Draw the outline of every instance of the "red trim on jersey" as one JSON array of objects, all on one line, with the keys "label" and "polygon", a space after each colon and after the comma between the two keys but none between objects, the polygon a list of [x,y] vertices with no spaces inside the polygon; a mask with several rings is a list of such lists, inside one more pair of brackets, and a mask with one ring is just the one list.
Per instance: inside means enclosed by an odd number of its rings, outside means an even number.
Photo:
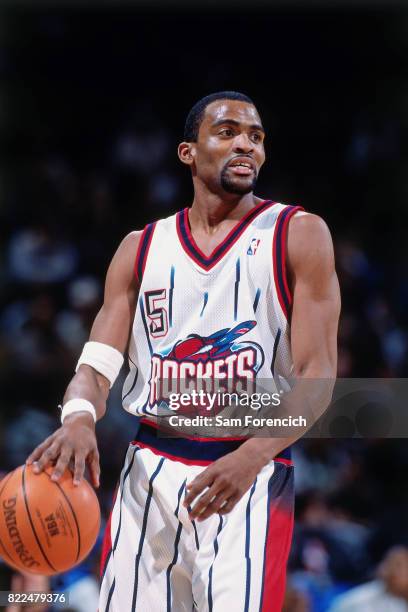
[{"label": "red trim on jersey", "polygon": [[[182,434],[172,436],[175,438],[187,439],[200,442],[217,442],[240,441],[244,441],[251,438],[247,436],[225,437],[203,437],[187,435]],[[168,433],[172,430],[168,428],[164,429],[156,423],[142,417],[140,420],[140,422],[146,425],[154,427],[155,429],[164,431]]]},{"label": "red trim on jersey", "polygon": [[116,500],[117,494],[119,489],[119,485],[117,485],[113,498],[112,508],[105,528],[102,546],[100,566],[100,578],[103,574],[106,569],[105,565],[106,565],[107,558],[112,548],[111,531],[111,522],[113,510]]},{"label": "red trim on jersey", "polygon": [[260,612],[281,612],[284,599],[286,580],[287,563],[292,539],[293,525],[293,512],[287,511],[276,505],[276,500],[272,500],[269,510],[269,519],[266,548],[264,581],[263,594],[261,605]]},{"label": "red trim on jersey", "polygon": [[282,264],[283,280],[285,287],[285,289],[289,299],[289,303],[292,305],[293,297],[289,288],[287,279],[286,257],[287,251],[286,247],[287,241],[288,225],[290,220],[294,214],[301,210],[305,210],[301,207],[297,206],[289,212],[284,221],[283,226],[281,239],[282,255]]},{"label": "red trim on jersey", "polygon": [[[188,209],[178,212],[176,218],[176,228],[179,240],[180,243],[183,249],[190,258],[196,263],[200,266],[202,266],[199,260],[195,257],[194,253],[189,251],[186,246],[184,239],[181,232],[180,223],[180,218],[182,214],[186,219],[186,212],[187,214],[187,219],[186,224],[189,229],[188,216]],[[201,250],[199,249],[199,250],[201,254]]]},{"label": "red trim on jersey", "polygon": [[[285,301],[291,306],[293,298],[287,282],[287,268],[286,264],[288,224],[293,215],[300,211],[305,210],[300,206],[292,207],[288,213],[286,207],[280,212],[275,225],[273,240],[273,270],[275,285],[280,305],[285,316],[288,320],[289,313]],[[280,249],[281,259],[281,263],[279,267],[277,253],[278,249]],[[280,282],[282,280],[284,288],[285,296],[282,293]],[[281,227],[280,239],[279,244],[277,238],[280,225]],[[282,222],[283,215],[284,217]]]},{"label": "red trim on jersey", "polygon": [[[232,228],[221,242],[213,250],[210,255],[206,256],[198,246],[192,234],[189,222],[188,212],[190,208],[186,208],[178,213],[176,217],[176,224],[177,232],[182,248],[190,258],[202,268],[208,271],[213,268],[232,247],[241,236],[244,231],[249,225],[258,215],[276,204],[276,202],[272,202],[268,200],[264,200],[248,211]],[[183,216],[186,238],[183,234],[181,227],[181,216]],[[196,252],[203,262],[195,255]]]},{"label": "red trim on jersey", "polygon": [[157,222],[154,222],[152,225],[152,231],[147,244],[145,255],[142,265],[142,276],[143,276],[145,269],[147,261],[147,259],[150,248]]},{"label": "red trim on jersey", "polygon": [[138,277],[138,268],[141,251],[142,246],[147,229],[147,225],[143,230],[140,238],[138,246],[134,264],[134,273],[137,281],[140,285],[140,281]]},{"label": "red trim on jersey", "polygon": [[292,466],[294,465],[293,461],[288,459],[278,457],[274,458],[274,462],[278,462],[288,466]]},{"label": "red trim on jersey", "polygon": [[148,449],[156,455],[163,456],[169,459],[180,462],[187,465],[207,466],[213,463],[213,461],[205,460],[190,460],[183,457],[176,456],[160,450],[160,451],[152,446],[142,442],[136,440],[131,442],[131,445],[137,446],[141,448],[145,448]]},{"label": "red trim on jersey", "polygon": [[[248,436],[236,437],[203,437],[187,435],[182,435],[176,435],[172,436],[172,439],[190,440],[190,441],[207,443],[216,442],[222,442],[227,443],[231,441],[240,441],[244,442],[252,438]],[[167,456],[176,460],[194,464],[197,462],[177,455],[170,454],[147,443],[136,440],[131,443],[134,444],[139,444],[145,446],[160,455]],[[153,428],[158,431],[172,433],[169,428],[164,429],[157,424],[145,418],[141,418],[140,423]],[[278,456],[272,460],[287,466],[294,466],[293,460]],[[203,465],[209,465],[214,460],[197,460]]]},{"label": "red trim on jersey", "polygon": [[[135,260],[134,267],[134,271],[136,279],[139,284],[141,283],[144,272],[151,243],[156,226],[157,222],[153,222],[152,224],[148,224],[143,230],[139,243]],[[142,275],[139,279],[138,269],[141,264]],[[146,233],[150,232],[149,238],[146,245]],[[143,260],[139,261],[142,255],[142,248],[143,250]]]}]

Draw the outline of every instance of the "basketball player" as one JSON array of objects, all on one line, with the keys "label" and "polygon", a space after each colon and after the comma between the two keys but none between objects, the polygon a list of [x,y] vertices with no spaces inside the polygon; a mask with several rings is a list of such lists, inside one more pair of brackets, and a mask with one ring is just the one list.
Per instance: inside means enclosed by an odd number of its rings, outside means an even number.
[{"label": "basketball player", "polygon": [[[38,473],[51,463],[55,465],[52,478],[58,480],[70,461],[74,461],[74,483],[80,483],[87,462],[94,485],[99,485],[99,463],[94,421],[104,416],[107,397],[128,348],[130,371],[122,393],[125,410],[143,418],[136,439],[129,445],[104,543],[99,612],[161,611],[281,611],[293,520],[293,468],[288,447],[298,436],[239,439],[226,437],[164,436],[159,433],[155,415],[170,412],[162,400],[161,381],[169,377],[198,382],[200,378],[286,379],[293,374],[300,379],[336,378],[336,341],[340,299],[330,234],[323,220],[298,208],[255,197],[253,190],[265,159],[263,126],[255,105],[247,96],[234,92],[223,92],[200,99],[187,116],[184,138],[178,149],[179,160],[191,169],[194,191],[193,206],[127,236],[117,250],[107,273],[104,301],[65,395],[61,427],[28,457]],[[313,398],[321,414],[327,404],[327,396]]]}]

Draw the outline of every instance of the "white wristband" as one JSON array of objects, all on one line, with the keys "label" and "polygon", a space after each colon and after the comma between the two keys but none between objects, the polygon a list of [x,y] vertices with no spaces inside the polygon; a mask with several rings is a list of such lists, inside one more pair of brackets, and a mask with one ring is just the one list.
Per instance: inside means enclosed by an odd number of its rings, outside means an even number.
[{"label": "white wristband", "polygon": [[90,366],[109,380],[111,388],[115,381],[124,362],[124,357],[117,349],[103,343],[92,341],[85,343],[85,344],[75,370],[77,372],[80,365],[85,364]]},{"label": "white wristband", "polygon": [[96,412],[94,407],[91,402],[87,400],[79,398],[69,400],[63,407],[61,414],[61,423],[63,423],[65,418],[69,415],[77,412],[81,412],[85,411],[91,414],[96,423]]}]

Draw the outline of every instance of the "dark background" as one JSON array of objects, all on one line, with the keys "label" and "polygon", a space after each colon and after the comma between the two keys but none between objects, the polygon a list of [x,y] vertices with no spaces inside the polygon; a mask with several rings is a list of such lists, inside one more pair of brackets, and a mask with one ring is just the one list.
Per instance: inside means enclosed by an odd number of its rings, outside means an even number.
[{"label": "dark background", "polygon": [[[240,6],[214,9],[98,7],[3,8],[0,17],[0,119],[1,141],[0,196],[0,236],[4,246],[0,262],[0,355],[2,392],[0,398],[0,466],[5,472],[23,462],[28,451],[56,427],[56,410],[100,304],[105,270],[120,240],[128,232],[192,203],[192,187],[188,171],[177,161],[176,150],[188,110],[202,95],[232,88],[253,97],[267,129],[267,159],[257,187],[257,195],[301,206],[324,217],[334,237],[343,304],[339,341],[339,377],[405,377],[407,370],[407,322],[408,290],[406,237],[408,86],[408,9],[369,4],[355,8],[292,5],[290,9]],[[296,592],[286,610],[327,610],[336,593],[372,578],[382,556],[394,544],[407,544],[407,486],[408,451],[403,440],[307,440],[297,444],[297,524],[291,562],[291,587]],[[103,472],[100,500],[106,516],[134,419],[120,411],[120,381],[110,401],[109,415],[98,425]]]}]

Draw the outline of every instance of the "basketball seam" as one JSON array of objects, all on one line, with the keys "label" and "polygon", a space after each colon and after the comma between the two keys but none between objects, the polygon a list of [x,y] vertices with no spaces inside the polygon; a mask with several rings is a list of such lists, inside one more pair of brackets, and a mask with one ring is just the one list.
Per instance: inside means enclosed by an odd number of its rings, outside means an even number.
[{"label": "basketball seam", "polygon": [[17,468],[14,470],[9,474],[5,477],[5,481],[0,491],[0,498],[6,486],[8,481],[9,481],[11,477],[18,468]]},{"label": "basketball seam", "polygon": [[[18,468],[17,468],[11,472],[7,477],[6,475],[5,481],[0,491],[0,500],[2,494],[5,489],[7,484],[11,477]],[[5,547],[3,543],[0,538],[0,544],[6,555],[11,561],[15,566],[16,563]]]},{"label": "basketball seam", "polygon": [[[81,540],[80,531],[78,523],[74,509],[69,499],[64,491],[58,482],[53,481],[58,487],[69,505],[74,519],[77,530],[78,538],[78,550],[77,555],[75,561],[78,561],[79,556],[81,547]],[[51,480],[50,476],[47,474],[50,480]]]},{"label": "basketball seam", "polygon": [[16,565],[16,561],[12,558],[4,546],[1,540],[0,539],[0,544],[4,552],[8,558],[14,566]]},{"label": "basketball seam", "polygon": [[27,513],[31,526],[34,535],[41,552],[45,560],[50,567],[53,571],[57,572],[57,570],[51,563],[45,553],[42,547],[37,534],[34,526],[29,508],[28,503],[26,492],[25,481],[25,474],[26,468],[25,464],[22,473],[22,481],[23,495]]}]

